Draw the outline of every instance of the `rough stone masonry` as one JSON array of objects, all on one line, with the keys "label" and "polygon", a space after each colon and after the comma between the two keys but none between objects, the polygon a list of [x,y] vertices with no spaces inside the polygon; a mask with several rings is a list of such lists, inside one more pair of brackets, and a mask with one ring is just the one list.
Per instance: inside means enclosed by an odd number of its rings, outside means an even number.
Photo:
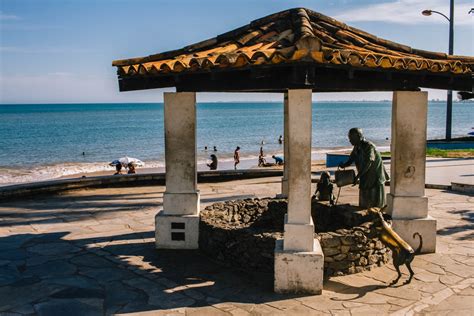
[{"label": "rough stone masonry", "polygon": [[[213,204],[207,207],[201,213],[199,248],[211,257],[225,265],[252,271],[273,272],[275,240],[283,237],[284,216],[287,210],[287,199],[278,199],[268,198],[260,199],[254,199],[234,200]],[[313,200],[312,207],[312,215],[315,226],[315,238],[319,238],[324,254],[324,271],[326,276],[334,276],[361,272],[383,264],[389,261],[390,255],[390,250],[384,246],[377,236],[377,232],[367,211],[348,205],[342,205],[331,207]]]}]

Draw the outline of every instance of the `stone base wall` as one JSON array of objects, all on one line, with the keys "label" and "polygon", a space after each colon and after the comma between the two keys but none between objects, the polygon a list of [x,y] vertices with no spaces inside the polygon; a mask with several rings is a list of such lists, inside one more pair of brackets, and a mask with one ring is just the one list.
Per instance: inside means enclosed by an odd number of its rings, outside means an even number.
[{"label": "stone base wall", "polygon": [[390,258],[390,252],[378,238],[375,228],[371,222],[366,222],[360,226],[349,229],[339,229],[334,232],[320,233],[316,234],[320,240],[324,255],[324,264],[325,274],[329,276],[336,275],[352,274],[364,271],[388,262]]},{"label": "stone base wall", "polygon": [[[273,272],[275,240],[283,238],[284,216],[287,210],[287,201],[283,199],[264,198],[266,199],[249,199],[216,203],[205,208],[201,213],[199,245],[200,249],[212,258],[226,265],[256,271]],[[315,238],[319,238],[325,257],[324,271],[326,276],[350,274],[359,272],[387,263],[391,254],[378,238],[378,234],[367,212],[348,205],[344,205],[333,207],[313,201],[312,206],[312,214],[316,229]]]},{"label": "stone base wall", "polygon": [[228,201],[224,203],[216,203],[205,208],[201,213],[199,245],[200,249],[212,258],[226,265],[259,271],[273,271],[275,239],[283,237],[283,223],[287,205],[286,200],[258,199],[248,199],[236,201]]}]

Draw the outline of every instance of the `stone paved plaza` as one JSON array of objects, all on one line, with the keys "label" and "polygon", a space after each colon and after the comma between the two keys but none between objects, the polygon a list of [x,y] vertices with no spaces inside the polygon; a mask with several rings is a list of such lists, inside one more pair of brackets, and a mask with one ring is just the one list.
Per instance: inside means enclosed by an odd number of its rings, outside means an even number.
[{"label": "stone paved plaza", "polygon": [[[416,274],[410,285],[386,287],[396,274],[391,264],[359,274],[331,278],[325,282],[323,294],[318,296],[279,295],[272,292],[273,275],[252,275],[220,266],[197,251],[154,250],[154,217],[161,205],[164,187],[138,187],[82,190],[54,196],[36,197],[8,202],[0,202],[0,315],[99,315],[136,313],[142,315],[317,315],[321,314],[352,315],[394,314],[399,315],[471,315],[474,308],[474,197],[437,190],[426,190],[430,203],[430,215],[438,219],[437,253],[417,256],[412,264]],[[259,179],[200,185],[202,207],[217,201],[250,197],[274,196],[280,189],[280,178]],[[340,202],[356,202],[357,189],[343,188]]]}]

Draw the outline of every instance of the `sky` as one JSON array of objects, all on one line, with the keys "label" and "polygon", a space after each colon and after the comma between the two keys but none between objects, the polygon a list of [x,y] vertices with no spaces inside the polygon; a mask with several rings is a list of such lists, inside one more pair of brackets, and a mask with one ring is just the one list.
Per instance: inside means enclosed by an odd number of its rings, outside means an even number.
[{"label": "sky", "polygon": [[[213,0],[5,0],[0,0],[0,103],[89,103],[112,102],[162,102],[163,91],[174,91],[170,89],[159,89],[119,93],[115,67],[111,67],[112,60],[143,56],[179,48],[217,35],[249,23],[253,20],[272,13],[295,7],[305,7],[332,17],[380,37],[421,49],[444,52],[448,50],[448,23],[442,16],[436,15],[425,17],[420,12],[425,9],[432,9],[449,14],[449,0],[315,0],[309,1],[241,0],[235,1]],[[455,0],[455,21],[454,54],[474,56],[474,14],[467,14],[473,5],[472,0]],[[281,101],[282,96],[277,94],[198,93],[198,101]],[[391,99],[391,93],[314,93],[314,100],[370,100]],[[429,99],[446,99],[446,92],[440,90],[429,90]]]}]

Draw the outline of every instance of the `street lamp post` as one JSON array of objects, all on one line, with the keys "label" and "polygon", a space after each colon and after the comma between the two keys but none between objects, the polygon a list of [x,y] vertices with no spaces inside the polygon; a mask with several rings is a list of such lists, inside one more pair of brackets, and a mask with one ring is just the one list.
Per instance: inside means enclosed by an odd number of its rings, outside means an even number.
[{"label": "street lamp post", "polygon": [[[449,18],[444,14],[440,12],[433,10],[426,10],[422,11],[422,15],[429,16],[433,14],[433,13],[438,14],[442,16],[448,20],[449,24],[449,55],[453,55],[453,51],[454,29],[454,0],[450,0],[450,14]],[[446,139],[449,140],[451,139],[452,123],[452,90],[447,90],[447,102],[446,125]]]}]

